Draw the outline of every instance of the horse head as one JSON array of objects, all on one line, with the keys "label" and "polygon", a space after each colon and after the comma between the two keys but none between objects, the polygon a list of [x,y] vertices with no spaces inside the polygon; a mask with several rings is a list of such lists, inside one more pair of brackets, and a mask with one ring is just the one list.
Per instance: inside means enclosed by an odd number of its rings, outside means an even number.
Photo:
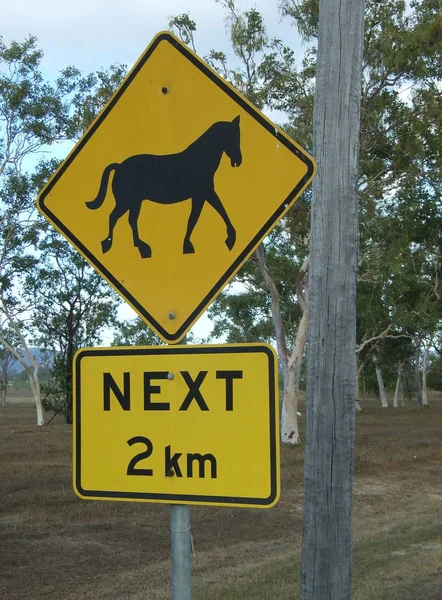
[{"label": "horse head", "polygon": [[231,167],[239,167],[242,162],[242,156],[240,146],[240,117],[239,115],[232,120],[232,121],[228,123],[228,134],[226,137],[226,145],[224,150],[231,161]]}]

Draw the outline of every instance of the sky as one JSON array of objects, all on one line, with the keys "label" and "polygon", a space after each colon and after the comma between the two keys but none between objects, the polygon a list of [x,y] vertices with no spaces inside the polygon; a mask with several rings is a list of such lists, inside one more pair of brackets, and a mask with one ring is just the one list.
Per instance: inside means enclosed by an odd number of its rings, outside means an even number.
[{"label": "sky", "polygon": [[[130,69],[158,31],[166,30],[171,17],[186,13],[196,22],[197,28],[195,39],[197,53],[201,56],[207,55],[212,49],[225,51],[231,65],[234,60],[227,36],[226,10],[214,0],[69,0],[0,0],[1,16],[0,36],[7,45],[13,40],[23,41],[30,33],[38,38],[38,46],[45,52],[41,67],[48,80],[55,79],[61,70],[70,64],[79,68],[84,74],[108,67],[114,63],[124,64]],[[301,58],[303,52],[299,38],[287,19],[281,20],[278,8],[280,0],[236,0],[236,5],[239,10],[257,9],[263,16],[269,38],[277,37],[299,52]],[[210,331],[211,326],[207,316],[203,315],[192,330],[197,337],[206,337]],[[132,318],[135,314],[127,304],[120,312],[121,318]]]},{"label": "sky", "polygon": [[[1,20],[0,34],[6,43],[14,39],[20,42],[31,33],[37,37],[44,52],[43,70],[50,76],[54,76],[67,65],[73,65],[85,72],[94,71],[116,62],[132,66],[156,33],[166,29],[169,18],[186,12],[197,23],[196,48],[199,55],[204,56],[212,49],[223,50],[232,58],[226,35],[226,10],[214,0],[69,0],[0,0]],[[301,49],[299,38],[287,19],[281,20],[278,8],[279,0],[236,0],[238,9],[246,10],[255,7],[263,15],[270,37],[278,37],[292,47]]]}]

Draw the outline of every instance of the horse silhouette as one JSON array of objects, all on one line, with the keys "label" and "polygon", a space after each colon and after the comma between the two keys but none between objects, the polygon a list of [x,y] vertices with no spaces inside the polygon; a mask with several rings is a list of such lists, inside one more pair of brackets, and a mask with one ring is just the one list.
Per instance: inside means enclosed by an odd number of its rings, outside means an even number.
[{"label": "horse silhouette", "polygon": [[112,248],[114,226],[125,213],[129,211],[129,221],[133,234],[133,243],[138,249],[142,258],[149,258],[152,254],[150,245],[140,239],[138,229],[138,219],[142,202],[146,200],[161,204],[172,204],[191,199],[191,209],[183,244],[183,254],[192,254],[195,250],[190,238],[206,201],[220,214],[226,226],[227,237],[224,242],[230,251],[236,242],[236,232],[214,188],[214,178],[224,151],[230,159],[232,168],[240,166],[242,159],[240,144],[240,117],[236,116],[231,122],[221,121],[215,123],[183,151],[175,154],[163,155],[142,154],[129,157],[121,163],[110,163],[103,172],[97,198],[85,203],[89,209],[96,210],[104,203],[110,174],[113,170],[112,190],[115,200],[115,206],[109,216],[109,235],[100,243],[104,254]]}]

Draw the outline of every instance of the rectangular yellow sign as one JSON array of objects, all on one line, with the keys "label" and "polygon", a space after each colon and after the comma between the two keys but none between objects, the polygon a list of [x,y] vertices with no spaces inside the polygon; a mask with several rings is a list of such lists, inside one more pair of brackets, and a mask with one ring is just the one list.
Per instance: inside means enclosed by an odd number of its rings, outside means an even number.
[{"label": "rectangular yellow sign", "polygon": [[274,350],[266,344],[211,346],[176,346],[93,348],[79,350],[74,361],[74,491],[83,499],[142,501],[193,504],[207,504],[269,508],[277,502],[279,495],[279,438],[277,360]]}]

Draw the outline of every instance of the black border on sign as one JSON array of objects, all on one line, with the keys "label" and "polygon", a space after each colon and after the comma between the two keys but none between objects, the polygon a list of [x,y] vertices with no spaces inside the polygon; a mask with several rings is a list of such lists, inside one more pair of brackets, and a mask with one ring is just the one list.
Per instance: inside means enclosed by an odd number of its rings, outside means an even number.
[{"label": "black border on sign", "polygon": [[[310,179],[314,172],[314,164],[310,157],[302,152],[290,139],[284,136],[251,105],[240,96],[222,79],[202,61],[171,35],[165,32],[156,37],[107,106],[56,173],[38,199],[38,205],[42,213],[46,215],[53,223],[107,279],[147,322],[151,324],[162,337],[168,342],[175,343],[182,339],[188,329],[211,301],[217,295],[269,231],[287,209]],[[45,199],[50,193],[53,187],[104,120],[161,41],[167,41],[252,117],[257,121],[282,144],[299,158],[307,167],[307,172],[253,238],[243,251],[193,311],[189,317],[175,333],[171,334],[164,329],[161,325],[104,266],[55,215],[45,204]]]},{"label": "black border on sign", "polygon": [[[279,495],[278,476],[278,470],[276,446],[278,442],[276,438],[277,427],[276,416],[276,373],[275,356],[271,349],[263,345],[239,345],[237,346],[213,346],[201,347],[183,346],[179,347],[169,346],[126,348],[85,349],[78,352],[75,359],[75,396],[74,400],[75,426],[74,450],[75,454],[75,471],[74,475],[76,491],[84,498],[99,499],[156,501],[165,503],[178,502],[201,504],[247,505],[251,507],[263,507],[272,505]],[[268,359],[269,399],[269,409],[270,473],[270,495],[266,498],[227,496],[216,496],[181,494],[170,494],[93,490],[87,490],[82,487],[81,480],[82,441],[81,434],[81,360],[86,357],[101,356],[140,356],[176,354],[233,354],[251,353],[265,353]]]}]

